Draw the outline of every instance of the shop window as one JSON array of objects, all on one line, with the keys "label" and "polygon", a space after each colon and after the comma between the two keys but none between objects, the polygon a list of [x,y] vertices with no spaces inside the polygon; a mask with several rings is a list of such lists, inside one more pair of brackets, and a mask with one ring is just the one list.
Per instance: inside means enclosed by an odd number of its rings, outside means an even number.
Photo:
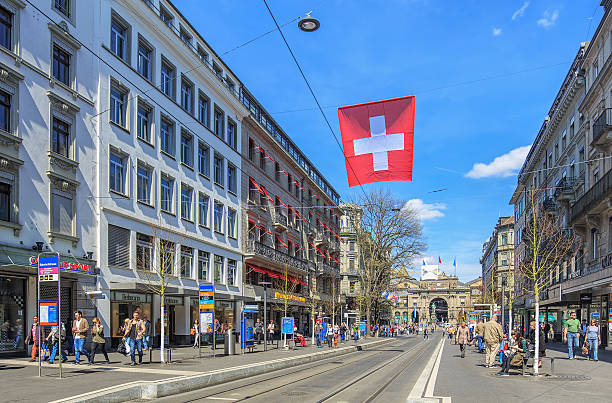
[{"label": "shop window", "polygon": [[128,229],[108,224],[108,265],[113,267],[130,268],[130,232]]},{"label": "shop window", "polygon": [[[17,278],[7,277],[0,277],[0,352],[13,351],[23,351],[26,347],[24,341],[27,334],[25,327],[26,318],[24,317],[26,300],[25,289],[25,280]],[[55,289],[57,295],[57,286]]]}]

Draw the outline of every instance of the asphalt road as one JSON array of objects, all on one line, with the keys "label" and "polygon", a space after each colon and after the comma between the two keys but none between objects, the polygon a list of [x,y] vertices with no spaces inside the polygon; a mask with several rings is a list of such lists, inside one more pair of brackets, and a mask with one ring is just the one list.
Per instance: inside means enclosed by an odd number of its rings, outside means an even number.
[{"label": "asphalt road", "polygon": [[397,338],[396,342],[370,350],[352,353],[344,356],[302,365],[297,362],[295,367],[195,391],[163,398],[157,400],[167,402],[241,401],[262,402],[279,402],[291,399],[298,399],[303,402],[378,402],[405,401],[417,379],[437,346],[440,337],[433,337],[425,342],[421,336],[405,336]]}]

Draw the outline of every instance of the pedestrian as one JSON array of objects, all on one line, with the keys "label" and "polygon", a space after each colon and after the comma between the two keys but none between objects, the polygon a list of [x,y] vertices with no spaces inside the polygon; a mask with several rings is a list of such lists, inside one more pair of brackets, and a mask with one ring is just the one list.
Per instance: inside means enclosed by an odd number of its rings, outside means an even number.
[{"label": "pedestrian", "polygon": [[586,334],[588,325],[586,319],[582,319],[582,323],[581,323],[579,331],[580,339],[580,343],[582,346],[586,340]]},{"label": "pedestrian", "polygon": [[[58,326],[52,326],[50,334],[46,338],[47,341],[51,340],[52,348],[50,353],[49,362],[51,364],[53,364],[56,355],[59,348],[59,341],[61,336],[62,346],[66,340],[66,329],[64,323],[60,322],[61,330],[58,335]],[[66,362],[67,358],[65,352],[62,350],[60,353],[61,358],[61,362]]]},{"label": "pedestrian", "polygon": [[[157,340],[156,345],[159,346],[161,345],[161,318],[158,318],[156,322],[154,330],[155,330],[155,337]],[[124,332],[119,333],[122,335],[123,333]]]},{"label": "pedestrian", "polygon": [[482,319],[481,318],[475,328],[477,341],[478,352],[481,353],[483,352],[484,341],[483,337],[484,323]]},{"label": "pedestrian", "polygon": [[199,324],[198,319],[195,319],[193,324],[192,326],[191,333],[194,337],[193,348],[199,347],[200,345],[200,337]]},{"label": "pedestrian", "polygon": [[25,341],[25,345],[32,345],[31,356],[31,360],[32,362],[36,361],[36,357],[38,350],[38,344],[39,330],[38,317],[34,315],[33,319],[33,323],[29,331]]},{"label": "pedestrian", "polygon": [[150,342],[151,332],[151,323],[148,319],[146,315],[142,315],[142,319],[145,329],[145,330],[143,334],[143,349],[146,351],[150,349],[152,349],[151,340]]},{"label": "pedestrian", "polygon": [[356,321],[353,325],[352,329],[354,341],[356,343],[359,338],[359,327]]},{"label": "pedestrian", "polygon": [[327,344],[330,349],[332,347],[334,332],[331,324],[328,324],[327,327]]},{"label": "pedestrian", "polygon": [[92,341],[90,354],[89,361],[89,365],[95,364],[95,355],[99,348],[101,350],[106,360],[106,364],[110,364],[110,362],[105,346],[104,329],[99,318],[95,316],[92,320],[92,329],[91,327]]},{"label": "pedestrian", "polygon": [[74,345],[75,359],[74,364],[79,366],[80,362],[80,354],[84,354],[89,360],[90,354],[84,349],[84,345],[89,329],[89,325],[87,319],[83,318],[81,311],[76,311],[74,314],[75,319],[72,324],[72,332],[74,340]]},{"label": "pedestrian", "polygon": [[346,326],[344,322],[342,322],[340,326],[339,335],[340,333],[340,341],[341,345],[344,341],[344,338],[347,330]]},{"label": "pedestrian", "polygon": [[502,359],[502,369],[498,374],[502,376],[509,376],[509,370],[510,366],[514,360],[514,357],[518,354],[522,354],[520,357],[520,361],[522,364],[522,358],[527,350],[527,343],[520,334],[519,331],[514,332],[509,340],[509,347],[503,352]]},{"label": "pedestrian", "polygon": [[322,326],[319,320],[318,319],[315,325],[314,331],[316,342],[317,348],[321,348],[321,344],[322,332],[323,331]]},{"label": "pedestrian", "polygon": [[[546,345],[544,339],[544,333],[542,327],[543,326],[539,326],[539,344],[538,348],[539,352],[538,367],[542,366],[541,365],[541,358],[546,355]],[[536,322],[531,320],[530,325],[529,339],[530,345],[530,349],[532,345],[535,354],[535,332]]]},{"label": "pedestrian", "polygon": [[428,330],[426,326],[423,331],[423,339],[425,339],[423,340],[428,339],[429,335],[428,337]]},{"label": "pedestrian", "polygon": [[598,348],[601,343],[600,332],[596,320],[593,319],[590,326],[587,327],[586,334],[586,339],[588,344],[589,354],[589,360],[593,359],[594,361],[598,361]]},{"label": "pedestrian", "polygon": [[574,347],[579,347],[579,338],[580,322],[576,318],[576,312],[570,312],[570,318],[565,322],[563,332],[563,338],[564,342],[567,342],[568,348],[568,355],[570,360],[574,359]]},{"label": "pedestrian", "polygon": [[255,334],[258,341],[258,344],[261,344],[261,340],[263,336],[263,326],[259,318],[258,318],[255,324]]},{"label": "pedestrian", "polygon": [[466,323],[462,322],[461,326],[458,328],[455,337],[455,344],[459,344],[460,348],[461,356],[461,358],[465,358],[465,345],[468,344],[469,340],[468,328],[466,327]]},{"label": "pedestrian", "polygon": [[271,319],[267,327],[268,335],[268,342],[273,344],[275,325],[273,319],[272,321]]},{"label": "pedestrian", "polygon": [[124,340],[126,340],[129,346],[130,350],[131,365],[133,366],[136,365],[135,356],[136,350],[138,350],[139,358],[139,364],[143,363],[142,362],[143,351],[142,350],[142,337],[145,331],[144,324],[140,319],[139,315],[139,311],[133,311],[133,318],[130,320],[128,322],[124,332]]},{"label": "pedestrian", "polygon": [[544,331],[545,343],[548,343],[549,339],[549,332],[550,334],[551,327],[548,321],[546,321],[544,327]]},{"label": "pedestrian", "polygon": [[485,367],[488,368],[494,367],[496,353],[499,345],[503,339],[503,332],[501,326],[497,321],[497,317],[494,317],[483,326],[483,337],[485,344]]}]

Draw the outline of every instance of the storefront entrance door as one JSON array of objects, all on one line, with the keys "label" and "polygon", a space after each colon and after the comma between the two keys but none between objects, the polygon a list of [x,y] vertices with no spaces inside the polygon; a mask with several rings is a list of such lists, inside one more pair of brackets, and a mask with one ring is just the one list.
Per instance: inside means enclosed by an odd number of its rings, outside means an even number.
[{"label": "storefront entrance door", "polygon": [[175,310],[175,306],[173,305],[169,305],[167,306],[168,312],[168,322],[169,340],[171,345],[174,345],[176,341],[175,332],[175,317],[176,319]]}]

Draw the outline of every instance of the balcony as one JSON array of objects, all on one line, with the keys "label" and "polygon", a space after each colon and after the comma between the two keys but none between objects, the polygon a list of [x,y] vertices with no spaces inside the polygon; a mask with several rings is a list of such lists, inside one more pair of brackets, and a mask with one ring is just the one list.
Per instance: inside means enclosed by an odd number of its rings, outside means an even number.
[{"label": "balcony", "polygon": [[554,198],[559,201],[564,201],[562,200],[568,201],[573,199],[574,195],[574,182],[576,182],[576,178],[565,177],[556,185],[554,193]]},{"label": "balcony", "polygon": [[612,191],[612,170],[610,170],[585,193],[571,208],[571,222],[574,222],[576,219],[590,211],[606,198]]},{"label": "balcony", "polygon": [[306,272],[310,269],[314,269],[314,264],[310,262],[294,257],[286,253],[282,252],[260,242],[252,240],[247,243],[246,252],[246,257],[258,257],[263,258],[268,261],[268,263],[272,262],[277,266],[288,266],[293,269],[297,269]]},{"label": "balcony", "polygon": [[318,271],[325,273],[338,275],[341,273],[340,272],[339,268],[337,268],[333,267],[328,264],[320,262],[321,263],[317,263],[317,267]]},{"label": "balcony", "polygon": [[288,226],[288,221],[287,216],[284,215],[278,212],[275,212],[273,216],[273,221],[275,230],[280,231],[286,231]]},{"label": "balcony", "polygon": [[605,145],[612,144],[612,136],[610,135],[612,131],[612,108],[606,108],[593,124],[593,138],[592,145],[596,146],[601,145]]},{"label": "balcony", "polygon": [[326,231],[319,230],[316,232],[315,239],[315,243],[317,246],[325,244],[329,244],[329,236]]},{"label": "balcony", "polygon": [[542,210],[552,212],[556,211],[557,207],[557,203],[554,199],[550,197],[546,197],[542,203]]}]

